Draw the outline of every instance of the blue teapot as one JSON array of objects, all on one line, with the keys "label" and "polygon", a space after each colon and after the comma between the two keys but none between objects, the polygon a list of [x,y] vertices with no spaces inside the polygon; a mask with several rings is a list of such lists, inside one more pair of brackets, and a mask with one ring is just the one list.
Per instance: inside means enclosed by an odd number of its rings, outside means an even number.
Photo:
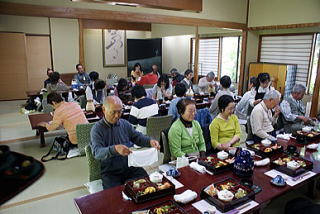
[{"label": "blue teapot", "polygon": [[251,177],[253,173],[254,165],[253,157],[251,156],[249,151],[245,150],[241,149],[243,148],[238,147],[235,154],[234,171],[235,175],[236,175],[239,177]]}]

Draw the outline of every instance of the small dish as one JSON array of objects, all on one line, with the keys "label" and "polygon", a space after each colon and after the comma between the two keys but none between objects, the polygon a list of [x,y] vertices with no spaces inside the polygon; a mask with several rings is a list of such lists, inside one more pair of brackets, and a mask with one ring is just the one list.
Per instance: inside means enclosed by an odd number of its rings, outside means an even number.
[{"label": "small dish", "polygon": [[163,176],[163,175],[158,172],[155,172],[149,175],[150,182],[151,181],[153,183],[158,183],[162,182]]},{"label": "small dish", "polygon": [[281,175],[277,175],[276,177],[271,179],[270,181],[273,185],[277,186],[282,187],[286,186],[286,182],[282,176]]},{"label": "small dish", "polygon": [[314,144],[310,144],[306,146],[308,149],[316,150],[318,148],[318,144],[312,143]]},{"label": "small dish", "polygon": [[312,127],[308,126],[306,126],[302,128],[302,131],[305,132],[311,132],[312,131]]},{"label": "small dish", "polygon": [[222,190],[218,192],[218,196],[219,200],[221,200],[225,202],[230,202],[234,197],[234,195],[231,191],[227,190]]},{"label": "small dish", "polygon": [[261,141],[262,145],[266,147],[270,146],[272,142],[270,141],[271,140],[265,139]]},{"label": "small dish", "polygon": [[299,168],[300,166],[301,165],[297,162],[295,161],[291,161],[287,163],[287,168],[292,169],[290,170],[295,170]]},{"label": "small dish", "polygon": [[177,169],[171,169],[169,170],[165,173],[169,176],[171,176],[175,178],[179,177],[181,174]]},{"label": "small dish", "polygon": [[228,156],[229,156],[227,152],[223,151],[221,151],[217,153],[217,157],[222,160],[226,160],[224,159],[228,158]]}]

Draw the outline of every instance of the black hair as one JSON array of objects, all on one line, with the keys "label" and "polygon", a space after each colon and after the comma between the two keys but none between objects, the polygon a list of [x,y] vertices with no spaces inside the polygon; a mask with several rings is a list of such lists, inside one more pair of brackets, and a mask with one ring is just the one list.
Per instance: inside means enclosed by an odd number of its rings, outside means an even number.
[{"label": "black hair", "polygon": [[118,82],[117,89],[118,93],[119,91],[123,91],[128,85],[128,81],[126,79],[122,78],[120,78]]},{"label": "black hair", "polygon": [[225,75],[220,79],[220,83],[222,87],[226,89],[230,88],[231,84],[231,78],[229,76]]},{"label": "black hair", "polygon": [[60,94],[54,92],[49,94],[48,93],[47,99],[47,103],[53,105],[53,102],[58,103],[62,102],[63,100],[63,99]]},{"label": "black hair", "polygon": [[225,95],[221,96],[218,100],[218,107],[221,113],[222,112],[225,110],[225,109],[229,104],[230,103],[234,102],[234,98],[233,100],[232,96],[228,95]]},{"label": "black hair", "polygon": [[137,99],[141,98],[142,97],[147,95],[144,87],[140,85],[135,85],[132,89],[132,97],[136,98]]},{"label": "black hair", "polygon": [[48,76],[48,71],[51,71],[49,70],[53,71],[53,69],[49,68],[47,68],[47,72],[46,70]]},{"label": "black hair", "polygon": [[256,87],[257,85],[257,77],[251,77],[249,81],[249,83],[253,85],[253,87]]},{"label": "black hair", "polygon": [[189,75],[189,74],[194,72],[192,71],[194,70],[188,69],[184,72],[184,75],[185,77]]},{"label": "black hair", "polygon": [[166,74],[162,74],[158,80],[157,85],[159,87],[161,87],[161,82],[165,82],[166,86],[165,84],[165,89],[168,89],[170,85],[169,79],[167,75]]},{"label": "black hair", "polygon": [[97,91],[98,90],[104,89],[106,85],[106,82],[104,80],[98,79],[96,82],[95,80],[94,87]]},{"label": "black hair", "polygon": [[179,114],[181,115],[184,114],[185,111],[187,106],[191,104],[192,104],[196,105],[195,101],[194,101],[190,99],[184,98],[180,100],[179,100],[176,106]]},{"label": "black hair", "polygon": [[78,67],[83,65],[79,63],[80,64],[78,64],[75,66],[78,71]]},{"label": "black hair", "polygon": [[140,63],[135,63],[134,67],[133,68],[134,72],[135,70],[135,68],[139,66],[140,67],[140,71],[142,71],[142,67]]},{"label": "black hair", "polygon": [[[154,74],[158,74],[156,73],[159,72],[159,68],[158,65],[154,64],[151,66],[151,70]],[[157,71],[153,71],[153,67],[154,65],[157,66]]]},{"label": "black hair", "polygon": [[185,85],[182,83],[178,83],[175,87],[175,93],[178,97],[182,97],[186,94],[187,90]]},{"label": "black hair", "polygon": [[60,74],[58,72],[54,72],[49,75],[50,83],[53,84],[57,84],[60,78]]},{"label": "black hair", "polygon": [[260,86],[261,83],[264,83],[268,81],[268,83],[271,79],[270,75],[268,74],[270,73],[259,73],[257,79],[256,90],[258,90]]},{"label": "black hair", "polygon": [[89,74],[90,79],[93,81],[95,81],[99,79],[99,73],[95,71],[91,71]]}]

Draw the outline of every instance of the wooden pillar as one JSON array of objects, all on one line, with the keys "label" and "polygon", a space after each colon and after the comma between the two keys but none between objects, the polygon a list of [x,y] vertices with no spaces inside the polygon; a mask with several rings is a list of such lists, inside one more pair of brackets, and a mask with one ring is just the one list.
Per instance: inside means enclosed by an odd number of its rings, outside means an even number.
[{"label": "wooden pillar", "polygon": [[83,23],[82,19],[78,19],[79,27],[79,63],[83,65],[84,66],[85,66],[84,53],[84,46],[83,31]]},{"label": "wooden pillar", "polygon": [[318,111],[319,97],[320,81],[320,56],[319,54],[318,61],[317,72],[315,82],[313,93],[312,100],[310,115],[312,117],[318,116],[317,115]]},{"label": "wooden pillar", "polygon": [[194,64],[194,81],[193,79],[194,84],[198,83],[198,77],[199,71],[198,67],[199,61],[199,37],[198,26],[196,26],[196,30],[195,45],[195,51],[194,55],[195,53]]},{"label": "wooden pillar", "polygon": [[244,84],[245,80],[244,81],[245,72],[246,54],[247,45],[247,41],[248,31],[244,30],[242,32],[242,36],[241,53],[240,70],[239,82],[238,87],[238,93],[239,95],[243,95]]}]

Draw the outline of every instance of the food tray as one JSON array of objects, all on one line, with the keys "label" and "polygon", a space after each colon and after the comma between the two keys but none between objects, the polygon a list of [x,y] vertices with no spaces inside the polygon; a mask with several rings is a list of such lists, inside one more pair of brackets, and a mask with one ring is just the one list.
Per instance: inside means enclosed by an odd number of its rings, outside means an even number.
[{"label": "food tray", "polygon": [[[232,169],[234,161],[234,158],[229,155],[228,159],[222,160],[217,157],[217,155],[212,155],[204,158],[200,158],[198,162],[201,165],[205,166],[207,170],[208,170],[214,174],[218,174],[227,170],[228,170]],[[231,161],[228,161],[229,160]]]},{"label": "food tray", "polygon": [[[168,200],[155,205],[153,205],[151,206],[141,210],[142,211],[136,211],[131,213],[134,214],[138,214],[142,213],[155,214],[159,213],[164,214],[186,214],[186,213],[177,203],[172,200]],[[156,208],[157,209],[161,209],[162,208],[163,210],[157,212]]]},{"label": "food tray", "polygon": [[[175,193],[175,188],[174,184],[165,177],[163,177],[162,182],[157,184],[150,181],[148,177],[145,177],[145,178],[133,180],[126,182],[124,190],[125,193],[133,199],[135,203],[140,203],[144,202],[163,197],[169,195],[174,195]],[[143,180],[146,182],[141,182],[138,186],[134,187],[134,183],[137,183],[137,181],[141,181]],[[165,185],[163,184],[168,183],[167,187],[162,189],[160,185]],[[153,189],[153,191],[149,191],[145,192],[148,187]]]},{"label": "food tray", "polygon": [[228,189],[230,191],[235,194],[240,188],[246,191],[246,195],[240,198],[238,198],[234,197],[230,202],[225,202],[219,199],[217,195],[217,194],[210,195],[208,192],[208,188],[209,190],[211,185],[210,185],[204,188],[201,192],[201,193],[200,197],[216,207],[219,211],[223,212],[227,212],[235,208],[240,205],[247,203],[250,200],[254,200],[255,196],[255,192],[247,187],[243,185],[242,185],[237,181],[231,178],[229,178],[219,182],[213,184],[216,189],[221,190],[224,188]]},{"label": "food tray", "polygon": [[[281,157],[274,159],[271,162],[271,168],[273,168],[290,176],[295,177],[307,171],[308,170],[312,170],[313,168],[313,164],[312,162],[299,157],[295,157],[287,155],[282,155]],[[289,168],[286,166],[286,162],[288,162],[292,160],[299,161],[303,161],[305,164],[305,166],[302,166],[295,170],[293,170]],[[283,161],[283,165],[278,164],[277,161],[281,159]]]},{"label": "food tray", "polygon": [[[272,144],[269,146],[268,147],[264,146],[260,143],[255,143],[251,145],[246,146],[248,147],[247,148],[255,152],[255,154],[259,155],[263,157],[270,157],[276,154],[282,153],[283,151],[283,146],[282,146],[279,144]],[[270,150],[269,151],[268,153],[266,149]]]},{"label": "food tray", "polygon": [[[298,130],[295,134],[298,140],[298,138],[300,137],[303,141],[303,138],[307,139],[305,140],[309,142],[314,142],[319,139],[320,139],[320,132],[314,131],[309,132],[305,132],[301,130],[299,132]],[[299,143],[298,141],[297,139],[298,144]]]}]

